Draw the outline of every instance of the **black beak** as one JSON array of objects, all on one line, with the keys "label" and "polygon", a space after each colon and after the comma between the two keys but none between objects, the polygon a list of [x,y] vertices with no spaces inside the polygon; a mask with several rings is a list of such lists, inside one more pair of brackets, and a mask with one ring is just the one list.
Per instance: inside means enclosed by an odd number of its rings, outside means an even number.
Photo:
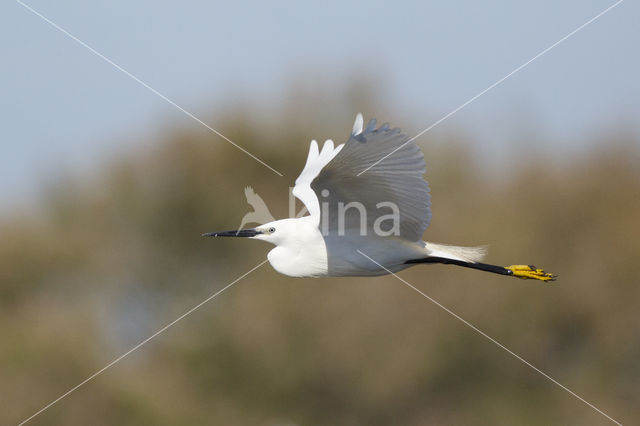
[{"label": "black beak", "polygon": [[262,232],[255,229],[246,229],[242,230],[235,230],[227,231],[211,232],[202,234],[202,236],[217,237],[253,237],[257,235],[262,234]]}]

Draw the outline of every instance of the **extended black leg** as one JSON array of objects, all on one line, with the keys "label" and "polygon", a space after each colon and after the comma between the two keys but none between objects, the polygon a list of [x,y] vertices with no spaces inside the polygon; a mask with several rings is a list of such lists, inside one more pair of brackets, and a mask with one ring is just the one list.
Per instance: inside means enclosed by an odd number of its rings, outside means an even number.
[{"label": "extended black leg", "polygon": [[513,271],[509,269],[500,266],[481,263],[477,263],[467,262],[445,258],[439,257],[429,257],[425,258],[419,259],[414,259],[406,261],[405,264],[413,264],[424,263],[429,264],[434,263],[447,264],[451,264],[464,267],[481,270],[498,274],[505,275],[513,275]]},{"label": "extended black leg", "polygon": [[407,260],[404,264],[417,264],[422,263],[429,264],[433,263],[450,264],[490,272],[503,275],[512,276],[523,279],[532,279],[544,281],[554,281],[557,275],[545,272],[543,269],[539,269],[531,265],[513,265],[506,267],[481,263],[468,262],[439,257],[428,257],[426,258]]}]

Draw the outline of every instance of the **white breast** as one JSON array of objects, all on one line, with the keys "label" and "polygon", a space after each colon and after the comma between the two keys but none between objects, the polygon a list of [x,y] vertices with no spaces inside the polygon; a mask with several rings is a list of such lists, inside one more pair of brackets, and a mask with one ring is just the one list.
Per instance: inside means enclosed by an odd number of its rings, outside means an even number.
[{"label": "white breast", "polygon": [[318,277],[327,276],[328,272],[327,259],[326,251],[323,245],[316,244],[312,245],[302,246],[296,248],[281,246],[276,247],[269,252],[267,257],[273,268],[280,273],[294,277]]},{"label": "white breast", "polygon": [[307,216],[297,219],[289,220],[289,228],[285,238],[279,241],[277,246],[268,253],[268,260],[275,270],[286,275],[296,277],[319,277],[327,275],[328,268],[326,244],[313,217]]}]

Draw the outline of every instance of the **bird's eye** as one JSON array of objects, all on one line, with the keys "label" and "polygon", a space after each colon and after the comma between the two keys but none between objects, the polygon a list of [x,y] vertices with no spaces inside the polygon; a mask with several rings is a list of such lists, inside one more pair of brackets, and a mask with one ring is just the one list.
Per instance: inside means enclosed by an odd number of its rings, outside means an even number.
[{"label": "bird's eye", "polygon": [[269,233],[273,233],[275,232],[275,228],[274,227],[270,227],[268,230]]}]

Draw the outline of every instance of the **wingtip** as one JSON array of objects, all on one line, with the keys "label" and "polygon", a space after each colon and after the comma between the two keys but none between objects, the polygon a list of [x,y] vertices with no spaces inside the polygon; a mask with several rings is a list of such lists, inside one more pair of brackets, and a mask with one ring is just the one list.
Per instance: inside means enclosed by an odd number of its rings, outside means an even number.
[{"label": "wingtip", "polygon": [[357,113],[353,127],[352,132],[353,136],[361,134],[363,130],[363,127],[364,121],[362,113]]},{"label": "wingtip", "polygon": [[317,157],[319,153],[319,147],[318,142],[314,139],[310,142],[309,153],[309,158]]},{"label": "wingtip", "polygon": [[327,155],[334,150],[334,144],[333,140],[329,139],[327,139],[324,144],[321,150],[320,155]]},{"label": "wingtip", "polygon": [[368,133],[372,132],[376,129],[377,121],[376,119],[371,119],[367,125],[365,132]]}]

